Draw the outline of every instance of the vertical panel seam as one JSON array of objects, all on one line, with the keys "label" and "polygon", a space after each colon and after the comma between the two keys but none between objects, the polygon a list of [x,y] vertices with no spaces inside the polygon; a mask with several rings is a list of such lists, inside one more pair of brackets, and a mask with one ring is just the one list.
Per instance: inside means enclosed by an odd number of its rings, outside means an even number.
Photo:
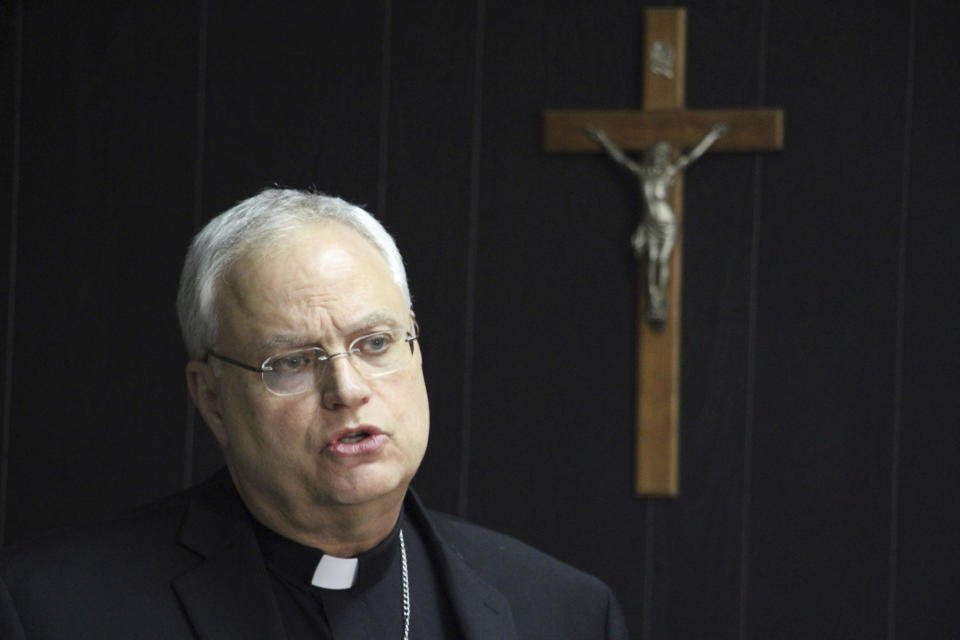
[{"label": "vertical panel seam", "polygon": [[645,568],[642,580],[641,613],[642,617],[641,640],[648,640],[652,638],[653,620],[653,590],[655,567],[654,562],[655,544],[655,504],[654,500],[646,499],[644,506],[644,525],[645,535],[644,558]]},{"label": "vertical panel seam", "polygon": [[379,121],[378,176],[377,207],[376,211],[379,218],[383,221],[386,211],[387,185],[388,174],[389,122],[392,52],[392,0],[385,0],[382,36],[381,93]]},{"label": "vertical panel seam", "polygon": [[890,503],[887,614],[887,636],[889,640],[894,640],[896,631],[897,563],[898,548],[900,453],[902,425],[903,361],[907,248],[907,236],[909,217],[909,191],[913,106],[914,76],[916,45],[917,5],[916,0],[912,0],[910,5],[904,102],[904,119],[901,191],[901,205],[899,227],[898,267],[896,301],[896,329],[894,365],[893,412],[891,440],[890,477]]},{"label": "vertical panel seam", "polygon": [[465,305],[464,316],[464,356],[460,451],[460,468],[457,507],[458,515],[466,518],[469,505],[469,486],[472,415],[472,397],[475,329],[475,307],[478,242],[480,162],[482,124],[483,68],[485,18],[485,0],[478,0],[476,11],[476,34],[474,52],[473,108],[472,113],[470,186],[467,229]]},{"label": "vertical panel seam", "polygon": [[[761,154],[756,154],[754,160],[753,201],[748,298],[747,306],[746,371],[744,402],[743,474],[742,483],[740,550],[740,575],[738,613],[739,639],[744,640],[748,637],[749,584],[750,520],[752,504],[752,443],[755,415],[756,351],[757,333],[760,232],[762,209],[761,201],[763,170],[763,159]],[[763,0],[760,5],[760,19],[757,78],[757,105],[761,107],[765,103],[766,86],[765,79],[768,61],[769,17],[769,0]]]},{"label": "vertical panel seam", "polygon": [[[204,176],[203,170],[205,151],[205,112],[207,65],[208,0],[202,0],[200,7],[197,55],[197,79],[196,128],[195,133],[196,139],[193,196],[192,229],[195,234],[202,224],[202,200]],[[189,391],[186,396],[184,442],[184,452],[182,486],[186,488],[193,484],[193,471],[195,450],[196,424],[196,412]]]},{"label": "vertical panel seam", "polygon": [[12,373],[13,363],[16,286],[17,244],[19,205],[21,129],[23,48],[23,0],[17,2],[15,19],[14,86],[12,136],[10,212],[9,265],[8,280],[6,348],[2,446],[2,459],[0,459],[0,547],[5,540],[8,503],[9,458],[11,431]]}]

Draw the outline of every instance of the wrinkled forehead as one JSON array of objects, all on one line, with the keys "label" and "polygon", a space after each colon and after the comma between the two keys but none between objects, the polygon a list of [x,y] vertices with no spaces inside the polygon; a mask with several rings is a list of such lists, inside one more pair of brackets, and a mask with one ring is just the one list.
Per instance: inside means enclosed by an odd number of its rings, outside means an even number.
[{"label": "wrinkled forehead", "polygon": [[323,221],[281,231],[245,247],[225,273],[217,305],[223,310],[223,302],[230,298],[242,302],[257,299],[264,303],[284,301],[288,303],[292,297],[305,295],[338,297],[351,296],[359,305],[368,297],[370,305],[398,304],[405,310],[402,291],[396,284],[386,259],[375,245],[354,229],[335,221]]}]

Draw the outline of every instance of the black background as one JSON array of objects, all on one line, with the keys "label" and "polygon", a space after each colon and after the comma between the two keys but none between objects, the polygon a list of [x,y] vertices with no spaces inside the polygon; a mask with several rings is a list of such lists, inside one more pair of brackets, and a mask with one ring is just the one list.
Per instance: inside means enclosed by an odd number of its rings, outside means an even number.
[{"label": "black background", "polygon": [[415,484],[429,504],[520,537],[611,583],[636,638],[945,638],[956,631],[960,555],[956,541],[960,403],[957,175],[960,5],[951,1],[862,3],[689,0],[688,105],[697,107],[780,106],[786,110],[786,151],[772,154],[707,154],[686,179],[681,498],[642,500],[633,496],[635,268],[628,241],[638,212],[633,180],[600,155],[546,155],[540,150],[541,113],[544,108],[631,108],[641,104],[642,1],[394,2],[210,2],[0,2],[3,48],[0,70],[0,246],[10,248],[2,263],[3,437],[0,531],[9,544],[48,528],[105,516],[204,478],[221,463],[215,445],[189,404],[173,304],[180,264],[190,237],[205,220],[266,185],[316,187],[369,207],[394,234],[406,259],[420,325],[432,414],[431,449]]}]

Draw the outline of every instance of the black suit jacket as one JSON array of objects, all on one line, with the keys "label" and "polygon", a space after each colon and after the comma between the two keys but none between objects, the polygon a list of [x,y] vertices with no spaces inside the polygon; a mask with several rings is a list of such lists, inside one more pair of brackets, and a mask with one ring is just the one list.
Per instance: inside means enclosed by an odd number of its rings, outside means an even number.
[{"label": "black suit jacket", "polygon": [[[4,640],[125,639],[165,639],[281,640],[286,636],[250,518],[226,473],[220,473],[205,484],[114,521],[61,534],[5,552],[0,562],[0,638]],[[511,538],[441,514],[426,511],[411,490],[406,501],[407,516],[423,534],[452,603],[464,638],[479,640],[546,639],[626,639],[626,631],[618,605],[606,585]]]}]

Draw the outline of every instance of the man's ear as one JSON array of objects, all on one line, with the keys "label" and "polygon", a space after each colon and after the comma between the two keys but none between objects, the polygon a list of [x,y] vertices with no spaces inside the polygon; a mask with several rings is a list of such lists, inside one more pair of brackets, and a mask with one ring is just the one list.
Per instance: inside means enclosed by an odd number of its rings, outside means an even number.
[{"label": "man's ear", "polygon": [[196,360],[192,360],[187,363],[186,370],[187,385],[191,396],[197,408],[214,435],[222,447],[226,447],[228,442],[227,434],[223,422],[220,401],[220,380],[210,364]]}]

